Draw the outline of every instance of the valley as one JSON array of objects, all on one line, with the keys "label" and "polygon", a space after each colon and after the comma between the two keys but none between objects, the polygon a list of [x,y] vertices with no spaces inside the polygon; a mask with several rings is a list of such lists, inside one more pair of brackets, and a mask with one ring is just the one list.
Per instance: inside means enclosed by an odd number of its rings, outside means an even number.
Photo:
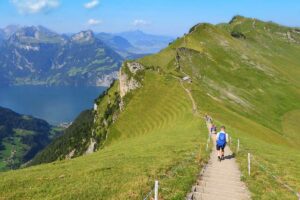
[{"label": "valley", "polygon": [[51,140],[57,136],[62,133],[62,129],[49,125],[45,120],[37,119],[27,115],[21,115],[10,110],[2,107],[0,107],[0,171],[4,171],[10,169],[16,169],[28,162],[40,151],[51,142]]}]

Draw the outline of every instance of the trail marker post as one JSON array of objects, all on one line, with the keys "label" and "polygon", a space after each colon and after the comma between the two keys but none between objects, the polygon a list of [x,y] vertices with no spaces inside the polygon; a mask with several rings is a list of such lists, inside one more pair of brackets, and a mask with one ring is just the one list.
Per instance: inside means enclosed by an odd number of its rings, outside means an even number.
[{"label": "trail marker post", "polygon": [[158,200],[158,182],[156,179],[155,183],[154,192],[154,200]]},{"label": "trail marker post", "polygon": [[251,156],[249,152],[248,154],[248,173],[249,177],[251,173]]},{"label": "trail marker post", "polygon": [[237,152],[239,152],[240,142],[238,138],[237,143]]}]

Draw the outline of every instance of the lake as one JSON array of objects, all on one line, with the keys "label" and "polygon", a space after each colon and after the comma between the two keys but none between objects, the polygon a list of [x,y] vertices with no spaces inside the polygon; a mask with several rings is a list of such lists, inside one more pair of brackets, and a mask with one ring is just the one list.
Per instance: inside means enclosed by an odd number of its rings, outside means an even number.
[{"label": "lake", "polygon": [[49,122],[50,124],[57,125],[63,122],[69,122],[73,121],[80,112],[84,110],[93,108],[94,99],[95,99],[107,88],[101,87],[63,87],[31,86],[12,86],[8,87],[0,88],[0,106],[8,108],[12,110],[21,114],[31,115],[35,117],[43,119]]}]

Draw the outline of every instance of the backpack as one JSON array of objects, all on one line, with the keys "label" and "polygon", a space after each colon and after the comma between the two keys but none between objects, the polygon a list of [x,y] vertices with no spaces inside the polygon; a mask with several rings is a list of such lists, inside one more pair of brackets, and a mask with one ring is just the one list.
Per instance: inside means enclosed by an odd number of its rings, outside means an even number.
[{"label": "backpack", "polygon": [[222,132],[220,132],[219,135],[217,142],[218,146],[222,146],[226,144],[226,134]]}]

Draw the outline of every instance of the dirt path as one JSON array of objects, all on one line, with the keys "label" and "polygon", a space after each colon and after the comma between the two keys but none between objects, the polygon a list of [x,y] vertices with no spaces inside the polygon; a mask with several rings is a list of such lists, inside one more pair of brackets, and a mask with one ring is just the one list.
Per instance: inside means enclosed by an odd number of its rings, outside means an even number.
[{"label": "dirt path", "polygon": [[183,82],[181,79],[180,83],[183,88],[186,92],[190,99],[192,103],[193,111],[195,114],[198,114],[198,111],[196,103],[192,95],[190,90],[185,87]]},{"label": "dirt path", "polygon": [[[222,162],[218,161],[215,148],[214,146],[208,163],[199,176],[197,181],[197,185],[192,187],[191,193],[187,196],[186,200],[250,200],[250,194],[244,183],[240,180],[241,178],[241,173],[229,147],[226,145],[225,152],[225,158]],[[183,82],[180,78],[173,76],[179,80],[182,87],[186,92],[192,103],[194,115],[198,115],[198,111],[196,103],[194,99],[190,90],[186,88]],[[211,123],[207,123],[208,130],[210,130]],[[184,75],[189,76],[183,71],[180,67],[180,70]],[[186,48],[186,39],[184,36],[184,45]]]},{"label": "dirt path", "polygon": [[[200,175],[197,181],[197,185],[193,186],[192,191],[188,196],[186,200],[216,200],[214,199],[223,200],[250,200],[250,194],[244,183],[240,180],[241,178],[241,173],[229,147],[226,145],[225,152],[225,160],[221,161],[222,162],[218,161],[215,148],[211,154],[210,159],[208,163]],[[208,124],[208,128],[211,126]]]},{"label": "dirt path", "polygon": [[176,79],[180,82],[181,87],[184,89],[192,103],[192,107],[193,111],[194,114],[198,115],[198,110],[197,105],[192,95],[191,91],[184,86],[183,80],[180,79],[180,78],[173,75],[172,77]]}]

